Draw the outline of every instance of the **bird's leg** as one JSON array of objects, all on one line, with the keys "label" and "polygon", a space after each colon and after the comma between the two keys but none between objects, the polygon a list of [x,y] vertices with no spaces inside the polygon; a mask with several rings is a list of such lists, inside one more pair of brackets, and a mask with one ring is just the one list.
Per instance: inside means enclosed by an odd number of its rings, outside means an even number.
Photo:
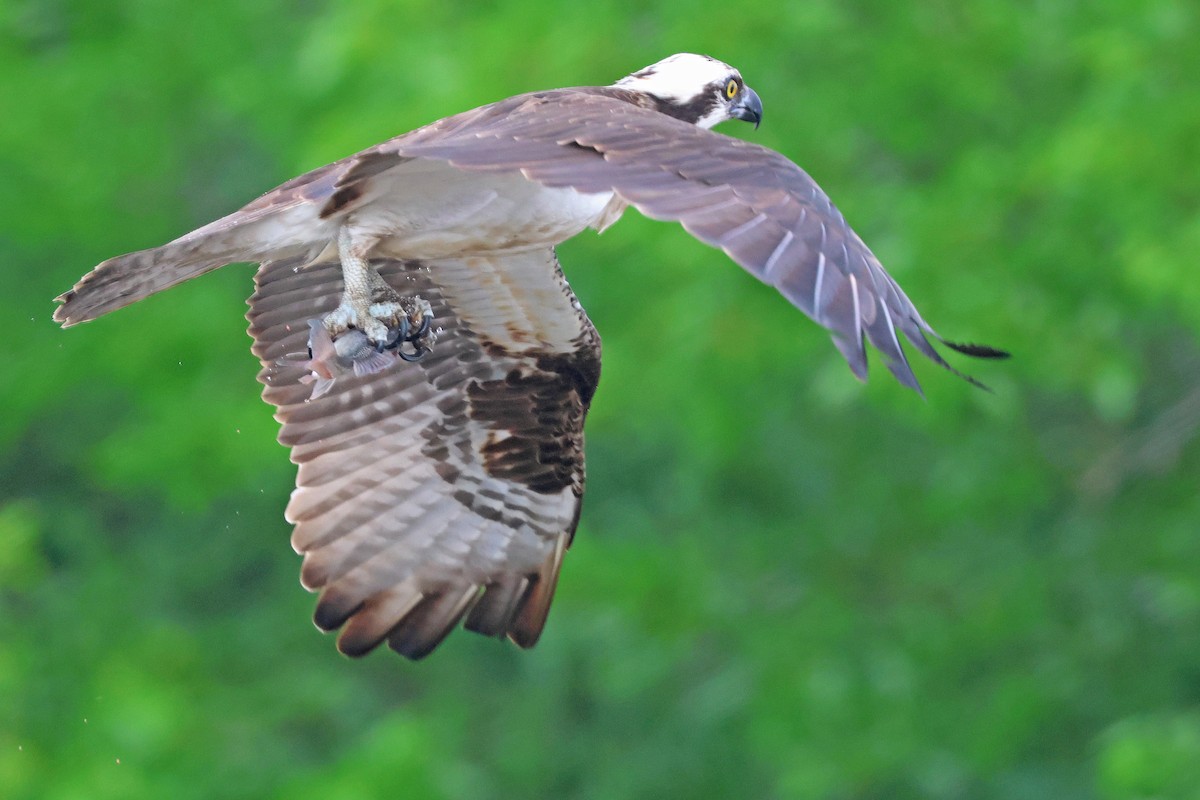
[{"label": "bird's leg", "polygon": [[323,319],[323,324],[334,339],[351,326],[360,330],[374,343],[385,343],[389,338],[389,330],[398,324],[397,317],[405,313],[400,303],[400,295],[370,266],[367,255],[375,240],[356,239],[344,225],[338,233],[338,248],[343,274],[344,289],[340,305]]},{"label": "bird's leg", "polygon": [[[375,240],[356,240],[344,226],[338,236],[338,248],[343,270],[344,289],[341,304],[320,321],[334,342],[351,327],[364,333],[377,352],[393,351],[404,361],[418,361],[431,350],[437,334],[432,330],[433,312],[430,303],[418,296],[402,297],[369,263],[367,256]],[[405,352],[403,344],[412,344],[413,352]]]}]

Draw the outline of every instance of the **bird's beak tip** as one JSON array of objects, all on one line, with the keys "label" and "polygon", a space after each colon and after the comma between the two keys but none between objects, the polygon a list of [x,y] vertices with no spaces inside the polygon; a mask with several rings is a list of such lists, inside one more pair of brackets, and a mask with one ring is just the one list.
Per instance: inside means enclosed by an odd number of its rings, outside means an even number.
[{"label": "bird's beak tip", "polygon": [[738,119],[753,123],[756,130],[760,127],[763,113],[762,101],[754,90],[746,86],[741,99],[735,109],[735,114]]}]

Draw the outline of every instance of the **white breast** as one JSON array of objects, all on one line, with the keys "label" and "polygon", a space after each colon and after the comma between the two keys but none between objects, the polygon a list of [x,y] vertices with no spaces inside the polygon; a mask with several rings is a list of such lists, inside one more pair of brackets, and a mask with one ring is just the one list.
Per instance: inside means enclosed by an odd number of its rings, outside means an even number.
[{"label": "white breast", "polygon": [[584,194],[568,188],[548,188],[527,180],[518,173],[468,173],[437,161],[412,161],[375,178],[366,195],[368,199],[345,220],[365,233],[390,239],[388,251],[405,253],[410,258],[434,258],[540,245],[555,245],[600,221],[613,193]]}]

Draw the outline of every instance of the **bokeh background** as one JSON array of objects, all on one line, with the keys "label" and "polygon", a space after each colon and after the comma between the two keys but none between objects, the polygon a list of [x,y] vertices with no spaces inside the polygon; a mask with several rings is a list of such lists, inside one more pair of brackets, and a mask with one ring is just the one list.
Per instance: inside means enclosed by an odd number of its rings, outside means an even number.
[{"label": "bokeh background", "polygon": [[[1109,3],[863,0],[509,3],[6,0],[0,4],[0,291],[5,311],[0,417],[0,796],[7,798],[813,798],[1200,798],[1200,62],[1200,7],[1188,0]],[[632,212],[602,238],[588,232],[560,248],[568,275],[604,337],[605,370],[589,423],[589,495],[544,639],[530,652],[460,631],[419,665],[384,652],[350,662],[313,628],[282,513],[294,474],[259,391],[243,317],[252,269],[235,265],[76,330],[56,329],[50,300],[103,257],[158,244],[237,207],[287,178],[431,120],[525,90],[606,82],[681,50],[709,53],[737,65],[767,105],[763,128],[725,127],[793,157],[821,183],[934,325],[947,337],[1010,348],[1011,362],[959,364],[995,388],[986,394],[927,363],[916,365],[928,399],[903,391],[877,363],[868,385],[856,382],[822,331],[715,251]]]}]

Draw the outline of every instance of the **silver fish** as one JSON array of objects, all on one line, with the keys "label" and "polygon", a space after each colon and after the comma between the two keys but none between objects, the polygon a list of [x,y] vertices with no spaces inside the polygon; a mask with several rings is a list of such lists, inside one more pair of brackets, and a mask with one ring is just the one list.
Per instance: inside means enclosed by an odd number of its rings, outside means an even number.
[{"label": "silver fish", "polygon": [[349,374],[360,376],[375,374],[395,364],[398,360],[396,354],[390,351],[380,352],[361,330],[349,329],[333,338],[320,319],[311,319],[308,324],[310,330],[307,354],[292,354],[276,362],[282,366],[300,366],[310,372],[301,378],[301,382],[314,384],[310,399],[316,399],[329,392],[337,379]]}]

